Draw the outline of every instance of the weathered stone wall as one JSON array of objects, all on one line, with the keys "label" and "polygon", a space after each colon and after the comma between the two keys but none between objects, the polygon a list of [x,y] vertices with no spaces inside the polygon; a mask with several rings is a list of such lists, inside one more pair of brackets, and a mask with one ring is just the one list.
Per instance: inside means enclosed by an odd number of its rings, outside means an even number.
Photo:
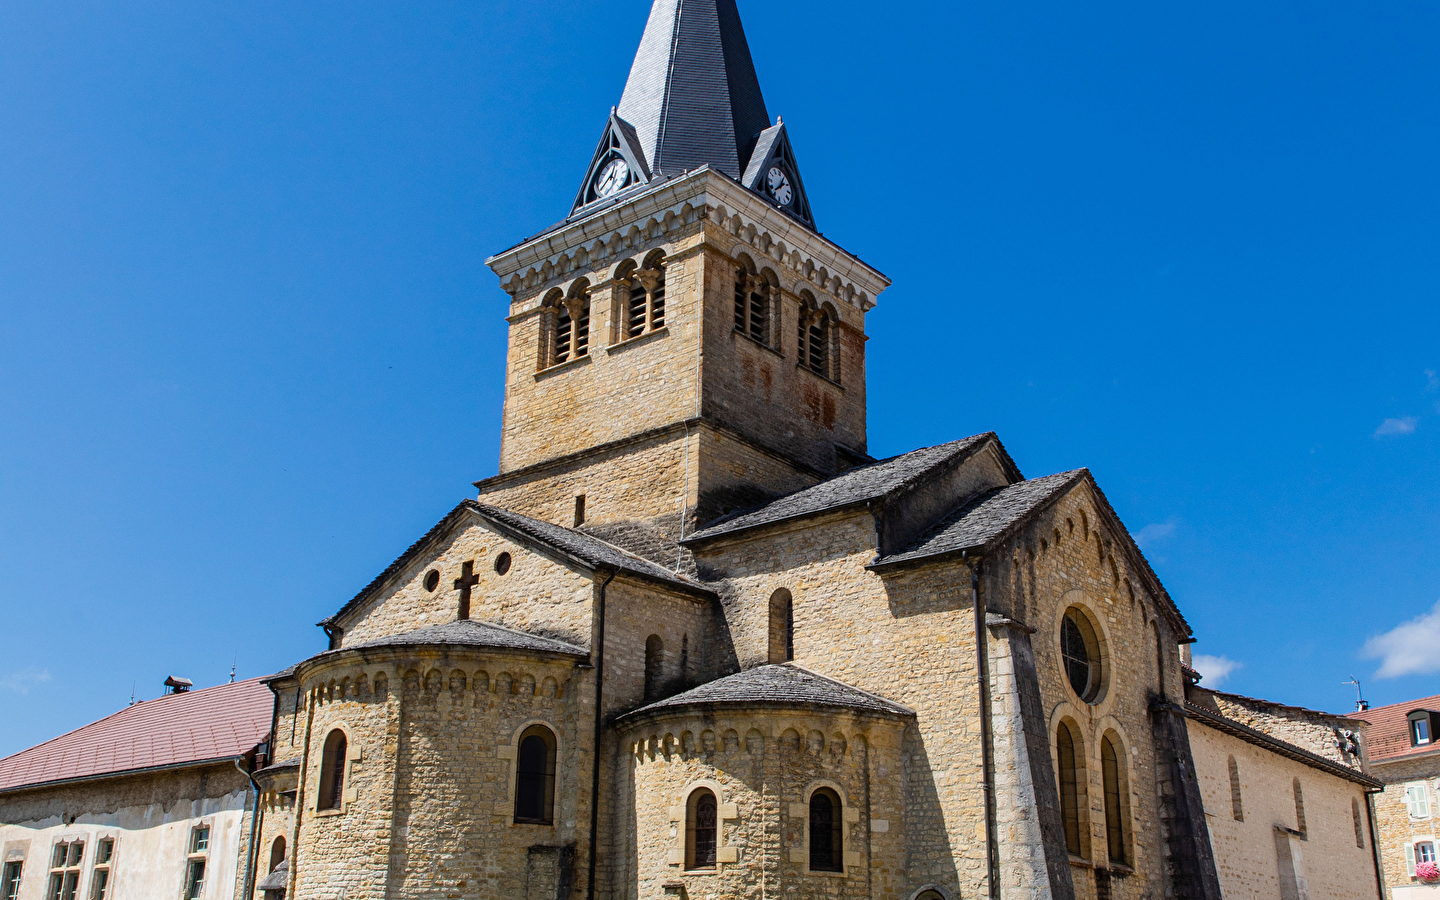
[{"label": "weathered stone wall", "polygon": [[[1390,900],[1409,900],[1403,896],[1408,892],[1421,890],[1420,882],[1410,874],[1405,849],[1406,845],[1425,840],[1434,841],[1440,848],[1440,754],[1431,753],[1414,758],[1389,760],[1371,764],[1371,775],[1385,783],[1385,790],[1372,796],[1385,885]],[[1408,785],[1424,786],[1430,806],[1423,817],[1413,816],[1406,801],[1406,789]]]},{"label": "weathered stone wall", "polygon": [[767,451],[731,432],[703,423],[698,429],[699,439],[696,468],[691,477],[698,486],[698,496],[692,501],[697,508],[692,524],[701,526],[732,511],[758,506],[775,498],[811,486],[821,480],[817,474],[798,468],[788,459],[772,451]]},{"label": "weathered stone wall", "polygon": [[[1226,718],[1239,722],[1277,739],[1302,748],[1335,762],[1358,770],[1362,768],[1364,736],[1368,723],[1360,720],[1217,691],[1204,690],[1199,692],[1208,704]],[[1362,748],[1361,754],[1352,754],[1339,746],[1336,730],[1354,732]]]},{"label": "weathered stone wall", "polygon": [[[686,710],[626,726],[621,737],[625,749],[612,851],[624,889],[615,897],[646,898],[665,896],[667,885],[683,885],[689,898],[753,897],[860,898],[891,900],[908,897],[901,750],[904,721],[798,709]],[[809,794],[818,786],[830,787],[843,799],[843,872],[811,872],[809,866],[807,827]],[[717,865],[711,870],[687,870],[685,856],[686,806],[690,793],[703,785],[714,792],[720,805]]]},{"label": "weathered stone wall", "polygon": [[[397,576],[391,588],[379,592],[364,605],[348,614],[338,623],[344,630],[343,647],[431,625],[457,620],[460,591],[454,586],[465,562],[471,562],[474,575],[480,579],[471,592],[470,618],[487,621],[585,646],[590,643],[592,577],[496,533],[478,519],[459,529],[432,554],[424,554]],[[510,553],[512,564],[504,575],[497,572],[495,562],[500,553]],[[434,592],[425,590],[424,577],[432,569],[439,570],[439,582]]]},{"label": "weathered stone wall", "polygon": [[[573,848],[588,823],[590,694],[573,660],[455,647],[412,648],[339,655],[302,671],[306,692],[306,753],[302,762],[291,868],[292,898],[311,900],[383,898],[430,898],[437,894],[489,898],[557,896],[532,892],[531,880],[576,884],[575,855],[546,851],[534,860],[535,848]],[[550,727],[558,741],[554,825],[532,825],[513,822],[515,749],[521,730],[537,721]],[[349,762],[343,806],[337,811],[316,809],[323,744],[334,727],[348,734]]]},{"label": "weathered stone wall", "polygon": [[[248,780],[230,763],[214,766],[56,786],[0,796],[0,853],[5,861],[25,861],[18,900],[45,900],[50,879],[51,855],[56,842],[84,840],[79,896],[90,897],[95,871],[97,841],[108,838],[114,840],[109,898],[116,900],[152,900],[157,897],[179,897],[185,889],[189,860],[204,857],[208,897],[235,897],[247,844],[252,794]],[[209,848],[202,854],[190,854],[192,832],[201,824],[210,827]]]},{"label": "weathered stone wall", "polygon": [[[1192,717],[1187,724],[1222,889],[1226,897],[1283,897],[1277,839],[1285,843],[1293,860],[1297,879],[1303,879],[1309,900],[1352,900],[1376,896],[1374,868],[1366,825],[1364,788],[1353,782],[1284,757],[1219,731]],[[1229,758],[1234,757],[1240,782],[1242,821],[1235,819],[1229,770]],[[1297,777],[1301,783],[1305,814],[1305,836],[1288,833],[1300,830],[1292,783]],[[1357,841],[1354,812],[1357,807],[1361,815],[1361,832]]]}]

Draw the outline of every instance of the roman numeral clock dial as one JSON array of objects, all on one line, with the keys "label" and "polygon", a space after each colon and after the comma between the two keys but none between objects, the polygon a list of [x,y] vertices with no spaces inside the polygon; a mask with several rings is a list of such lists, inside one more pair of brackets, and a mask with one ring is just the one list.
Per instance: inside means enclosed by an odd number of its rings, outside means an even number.
[{"label": "roman numeral clock dial", "polygon": [[604,166],[596,177],[594,184],[594,190],[597,197],[607,197],[612,195],[625,185],[629,174],[628,164],[623,159],[614,159]]}]

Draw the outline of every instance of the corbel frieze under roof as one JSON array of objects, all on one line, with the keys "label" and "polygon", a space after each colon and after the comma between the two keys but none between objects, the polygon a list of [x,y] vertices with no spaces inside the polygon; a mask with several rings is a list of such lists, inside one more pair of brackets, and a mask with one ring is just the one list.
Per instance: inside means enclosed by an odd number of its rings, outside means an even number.
[{"label": "corbel frieze under roof", "polygon": [[599,212],[494,256],[486,262],[502,279],[502,288],[513,297],[571,279],[610,259],[618,259],[661,236],[688,228],[703,219],[717,224],[752,251],[834,299],[867,311],[890,282],[885,276],[829,240],[810,231],[719,173],[703,168],[666,183],[626,203]]}]

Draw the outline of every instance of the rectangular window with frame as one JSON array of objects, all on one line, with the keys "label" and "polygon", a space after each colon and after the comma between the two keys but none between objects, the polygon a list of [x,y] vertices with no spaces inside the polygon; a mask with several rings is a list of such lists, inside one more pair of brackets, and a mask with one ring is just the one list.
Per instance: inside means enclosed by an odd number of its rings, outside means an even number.
[{"label": "rectangular window with frame", "polygon": [[208,846],[210,834],[210,829],[208,825],[201,825],[195,827],[192,832],[192,837],[190,853],[195,854],[204,853],[208,852]]},{"label": "rectangular window with frame", "polygon": [[96,846],[89,900],[106,900],[109,896],[110,868],[114,853],[115,838],[98,839]]},{"label": "rectangular window with frame", "polygon": [[187,874],[186,888],[184,896],[185,900],[197,900],[203,895],[206,860],[202,859],[191,859],[189,863]]},{"label": "rectangular window with frame", "polygon": [[80,869],[84,853],[84,840],[79,840],[57,842],[52,853],[52,861],[49,885],[46,895],[47,900],[77,900],[81,873]]},{"label": "rectangular window with frame", "polygon": [[24,864],[24,860],[13,860],[5,863],[3,873],[3,881],[0,881],[0,900],[17,900],[19,887]]},{"label": "rectangular window with frame", "polygon": [[1431,817],[1431,812],[1427,787],[1424,783],[1412,783],[1405,786],[1405,801],[1410,817],[1416,819],[1427,819]]}]

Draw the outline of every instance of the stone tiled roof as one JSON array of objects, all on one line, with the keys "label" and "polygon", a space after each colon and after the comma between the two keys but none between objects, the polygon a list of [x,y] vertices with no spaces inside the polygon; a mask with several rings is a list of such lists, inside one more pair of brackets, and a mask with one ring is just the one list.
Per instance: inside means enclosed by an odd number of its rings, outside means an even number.
[{"label": "stone tiled roof", "polygon": [[274,694],[257,678],[139,702],[96,722],[0,760],[0,792],[52,783],[117,775],[135,771],[174,767],[246,755],[264,740],[270,728]]},{"label": "stone tiled roof", "polygon": [[1013,484],[983,493],[965,503],[919,539],[899,552],[877,560],[872,567],[881,567],[983,548],[1001,539],[1035,510],[1085,477],[1087,470],[1078,469]]},{"label": "stone tiled roof", "polygon": [[1369,723],[1366,735],[1366,755],[1370,762],[1387,761],[1408,756],[1435,752],[1440,746],[1434,742],[1416,747],[1410,744],[1408,714],[1414,710],[1440,711],[1440,695],[1436,695],[1379,707],[1352,714],[1353,718],[1361,719]]},{"label": "stone tiled roof", "polygon": [[992,440],[999,442],[992,432],[914,451],[853,469],[819,484],[785,496],[757,509],[714,522],[687,538],[683,543],[689,544],[741,531],[854,505],[904,492],[959,455],[970,453]]},{"label": "stone tiled roof", "polygon": [[1296,761],[1370,788],[1382,787],[1381,783],[1360,771],[1341,764],[1227,717],[1202,705],[1187,701],[1183,708],[1187,716],[1213,728]]},{"label": "stone tiled roof", "polygon": [[327,626],[363,604],[421,555],[436,546],[469,516],[476,515],[498,526],[518,539],[528,539],[576,562],[587,568],[610,567],[695,594],[714,596],[714,592],[695,581],[592,536],[473,500],[468,498],[460,503],[334,614],[319,623]]},{"label": "stone tiled roof", "polygon": [[491,623],[474,620],[458,620],[346,646],[320,654],[317,658],[351,650],[412,646],[439,646],[450,645],[550,653],[584,657],[589,656],[589,651],[576,645]]},{"label": "stone tiled roof", "polygon": [[761,666],[716,680],[633,711],[622,718],[684,707],[724,704],[741,705],[820,706],[900,716],[913,716],[915,711],[877,695],[826,677],[790,663]]}]

